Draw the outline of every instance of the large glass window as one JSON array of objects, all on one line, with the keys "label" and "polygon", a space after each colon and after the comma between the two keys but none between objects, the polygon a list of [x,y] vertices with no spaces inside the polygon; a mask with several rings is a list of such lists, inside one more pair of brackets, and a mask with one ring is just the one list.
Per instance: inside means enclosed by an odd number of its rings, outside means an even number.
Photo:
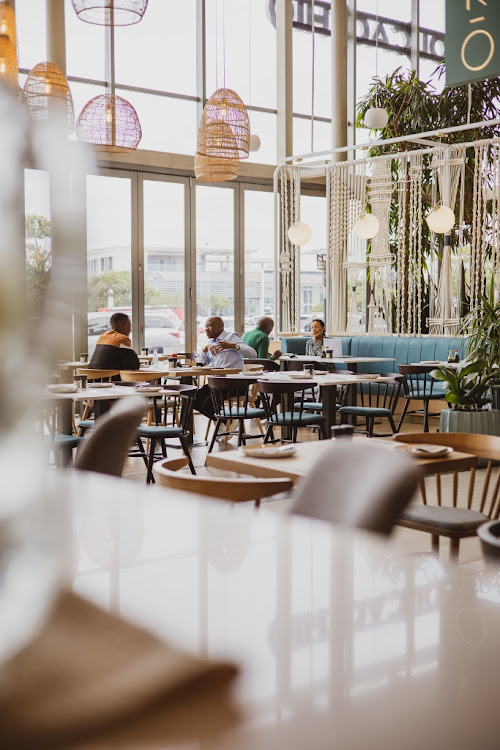
[{"label": "large glass window", "polygon": [[[223,189],[216,187],[196,186],[196,281],[197,329],[201,327],[208,316],[221,316],[224,320],[226,330],[234,331],[234,193],[233,189]],[[200,336],[199,345],[205,340],[204,333]]]},{"label": "large glass window", "polygon": [[109,327],[109,318],[114,311],[123,311],[131,315],[132,311],[131,254],[131,179],[99,175],[87,175],[87,264],[88,286],[88,353],[92,354],[100,334]]},{"label": "large glass window", "polygon": [[50,275],[51,259],[51,234],[49,177],[48,172],[40,170],[25,169],[25,237],[26,259],[26,292],[27,304],[30,314],[39,314],[44,302]]},{"label": "large glass window", "polygon": [[30,70],[37,64],[47,59],[46,48],[46,10],[44,2],[33,2],[33,0],[16,0],[15,5],[17,38],[19,67]]},{"label": "large glass window", "polygon": [[[83,22],[77,16],[70,0],[65,0],[66,61],[66,71],[68,76],[105,81],[105,51],[106,27]],[[33,3],[32,0],[27,0],[31,6],[39,4],[45,10],[45,3]],[[17,10],[18,0],[16,0],[16,12]]]},{"label": "large glass window", "polygon": [[265,314],[275,318],[275,287],[276,283],[275,274],[274,247],[274,198],[273,193],[246,189],[244,194],[245,280],[245,317],[244,326],[246,331],[255,328],[258,319]]},{"label": "large glass window", "polygon": [[150,347],[160,347],[166,353],[185,351],[185,298],[184,294],[185,242],[185,188],[183,183],[175,183],[157,180],[143,180],[144,229],[144,266],[145,346]]},{"label": "large glass window", "polygon": [[150,2],[143,18],[139,24],[115,28],[116,82],[131,86],[196,96],[196,0],[183,0],[181,3],[163,0],[162,2]]}]

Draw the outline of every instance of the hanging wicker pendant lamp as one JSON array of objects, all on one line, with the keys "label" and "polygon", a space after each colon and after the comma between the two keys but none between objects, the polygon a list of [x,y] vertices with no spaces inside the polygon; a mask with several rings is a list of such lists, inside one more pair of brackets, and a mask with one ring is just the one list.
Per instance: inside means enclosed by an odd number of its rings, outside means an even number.
[{"label": "hanging wicker pendant lamp", "polygon": [[2,82],[13,89],[17,89],[18,85],[18,65],[16,52],[14,47],[8,36],[4,34],[5,35],[0,35],[0,82]]},{"label": "hanging wicker pendant lamp", "polygon": [[5,0],[0,1],[0,35],[6,35],[11,42],[17,55],[17,37],[16,30],[15,13],[13,7]]},{"label": "hanging wicker pendant lamp", "polygon": [[73,102],[71,92],[66,77],[62,71],[56,64],[49,62],[43,62],[36,65],[30,72],[26,80],[23,91],[33,121],[48,123],[56,123],[64,126],[68,133],[73,132],[75,119]]},{"label": "hanging wicker pendant lamp", "polygon": [[124,26],[136,24],[141,21],[147,8],[148,0],[72,0],[73,7],[79,19],[92,24],[108,26]]},{"label": "hanging wicker pendant lamp", "polygon": [[97,150],[118,153],[130,152],[136,149],[142,137],[141,125],[135,109],[128,101],[119,96],[112,94],[103,94],[92,99],[83,107],[76,124],[76,134],[79,140],[94,145]]},{"label": "hanging wicker pendant lamp", "polygon": [[[229,89],[223,88],[217,90],[206,103],[200,123],[200,138],[203,129],[208,125],[217,125],[220,131],[220,139],[226,138],[224,124],[229,126],[235,138],[239,159],[247,158],[249,155],[250,127],[248,115],[245,105],[237,93]],[[204,153],[199,147],[198,151],[203,155],[210,156],[222,156],[222,158],[232,158],[232,153],[223,154],[215,152]]]},{"label": "hanging wicker pendant lamp", "polygon": [[227,159],[239,161],[239,150],[235,136],[230,126],[226,123],[222,121],[206,122],[206,114],[204,110],[201,119],[197,142],[197,153],[202,156],[220,159]]},{"label": "hanging wicker pendant lamp", "polygon": [[238,167],[239,163],[238,159],[234,159],[202,156],[201,154],[197,153],[194,160],[194,165],[195,177],[199,180],[214,182],[220,182],[234,180],[238,174]]}]

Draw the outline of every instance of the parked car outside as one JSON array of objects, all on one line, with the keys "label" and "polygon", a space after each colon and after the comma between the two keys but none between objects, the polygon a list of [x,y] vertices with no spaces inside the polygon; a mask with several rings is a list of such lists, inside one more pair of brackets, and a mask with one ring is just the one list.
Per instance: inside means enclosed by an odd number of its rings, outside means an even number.
[{"label": "parked car outside", "polygon": [[[176,353],[183,347],[181,333],[178,329],[179,324],[174,321],[167,313],[145,313],[145,346],[149,348],[162,348],[164,353]],[[88,314],[88,352],[90,357],[94,351],[97,341],[100,335],[111,328],[109,322],[112,312],[92,312]],[[132,346],[136,349],[132,340]]]}]

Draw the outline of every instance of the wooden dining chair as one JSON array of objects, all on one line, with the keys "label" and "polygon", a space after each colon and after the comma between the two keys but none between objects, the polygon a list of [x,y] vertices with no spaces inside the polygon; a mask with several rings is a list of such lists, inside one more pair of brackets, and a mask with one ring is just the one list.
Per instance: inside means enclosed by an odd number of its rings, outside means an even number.
[{"label": "wooden dining chair", "polygon": [[[88,383],[97,382],[112,382],[112,378],[118,376],[119,370],[104,370],[89,368],[77,368],[75,372],[77,376],[85,375]],[[94,427],[94,421],[91,417],[94,405],[93,400],[82,398],[83,406],[83,411],[79,422],[76,428],[79,436],[83,436],[88,429]]]},{"label": "wooden dining chair", "polygon": [[[385,381],[378,381],[358,383],[357,390],[358,403],[350,405],[344,404],[338,409],[340,417],[340,425],[346,424],[348,416],[364,418],[366,423],[365,431],[368,437],[386,437],[395,433],[397,429],[394,420],[394,414],[397,407],[403,376],[396,373],[384,373],[379,376]],[[391,427],[391,433],[374,433],[375,420],[386,419]]]},{"label": "wooden dining chair", "polygon": [[[215,427],[209,447],[208,454],[212,451],[215,441],[219,437],[237,435],[238,439],[238,446],[246,444],[248,439],[262,438],[262,433],[257,434],[246,432],[245,427],[245,420],[264,419],[266,415],[264,409],[252,406],[253,393],[251,379],[245,378],[233,378],[210,376],[207,379],[214,409]],[[231,430],[231,422],[236,422],[238,426],[236,430]]]},{"label": "wooden dining chair", "polygon": [[437,367],[434,365],[418,365],[400,364],[399,371],[404,378],[402,385],[402,396],[405,401],[404,407],[399,422],[397,430],[399,433],[407,413],[421,413],[421,409],[418,409],[413,412],[408,411],[411,401],[423,402],[423,413],[424,417],[423,428],[424,432],[429,432],[429,406],[431,401],[445,400],[445,393],[442,388],[442,382],[434,380],[430,374]]},{"label": "wooden dining chair", "polygon": [[385,534],[390,533],[402,511],[408,504],[417,490],[420,473],[415,462],[403,455],[395,454],[389,447],[369,441],[361,443],[345,438],[331,442],[331,449],[323,453],[298,486],[296,498],[291,508],[292,513],[324,520],[341,525],[360,528]]},{"label": "wooden dining chair", "polygon": [[147,402],[143,397],[134,395],[129,397],[118,400],[107,413],[98,419],[93,430],[90,434],[82,439],[73,465],[76,469],[96,472],[116,476],[121,476],[126,458],[132,445],[135,441],[136,431],[147,409]]},{"label": "wooden dining chair", "polygon": [[[174,438],[179,440],[192,474],[196,473],[191,457],[188,442],[192,435],[192,419],[193,405],[197,390],[195,386],[180,384],[169,384],[168,389],[177,395],[170,395],[165,399],[162,410],[161,423],[141,425],[137,428],[137,444],[139,451],[138,455],[143,458],[147,471],[147,483],[154,483],[153,464],[162,457],[167,458],[167,447],[165,441]],[[149,440],[149,452],[144,451],[143,439]],[[157,456],[155,451],[158,444],[161,451],[161,456]]]},{"label": "wooden dining chair", "polygon": [[265,413],[266,421],[266,429],[264,442],[274,441],[274,431],[275,427],[291,429],[291,442],[297,442],[297,432],[300,427],[318,427],[318,439],[327,439],[325,416],[321,414],[308,412],[304,406],[308,392],[316,383],[302,381],[296,383],[280,381],[267,382],[262,380],[257,382]]},{"label": "wooden dining chair", "polygon": [[236,477],[195,476],[180,471],[188,466],[188,460],[184,458],[164,460],[155,467],[155,473],[160,485],[233,502],[234,503],[252,501],[259,507],[262,498],[291,490],[294,482],[286,478],[276,478]]},{"label": "wooden dining chair", "polygon": [[458,560],[460,539],[475,536],[480,525],[490,520],[497,519],[500,514],[500,471],[494,468],[494,462],[500,461],[500,437],[466,433],[408,433],[395,435],[393,439],[404,444],[429,444],[449,447],[454,450],[470,454],[486,460],[485,469],[472,469],[466,472],[454,472],[449,482],[439,474],[420,481],[421,502],[412,504],[399,517],[397,523],[402,526],[431,534],[433,551],[438,553],[440,537],[450,538],[450,560]]}]

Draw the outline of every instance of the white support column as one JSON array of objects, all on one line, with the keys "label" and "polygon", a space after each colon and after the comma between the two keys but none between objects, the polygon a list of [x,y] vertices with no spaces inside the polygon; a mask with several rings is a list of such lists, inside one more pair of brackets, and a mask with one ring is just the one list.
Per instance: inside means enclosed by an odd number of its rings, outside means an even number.
[{"label": "white support column", "polygon": [[293,72],[292,49],[292,34],[293,6],[291,0],[276,0],[277,76],[277,161],[293,154]]},{"label": "white support column", "polygon": [[[332,148],[337,149],[348,143],[347,132],[348,115],[347,110],[347,13],[346,0],[335,0],[331,6],[331,46],[332,100]],[[333,155],[333,161],[340,161],[344,159],[344,154],[337,153]]]},{"label": "white support column", "polygon": [[46,50],[47,60],[58,65],[66,76],[66,56],[65,33],[65,21],[64,0],[46,0],[47,38]]}]

